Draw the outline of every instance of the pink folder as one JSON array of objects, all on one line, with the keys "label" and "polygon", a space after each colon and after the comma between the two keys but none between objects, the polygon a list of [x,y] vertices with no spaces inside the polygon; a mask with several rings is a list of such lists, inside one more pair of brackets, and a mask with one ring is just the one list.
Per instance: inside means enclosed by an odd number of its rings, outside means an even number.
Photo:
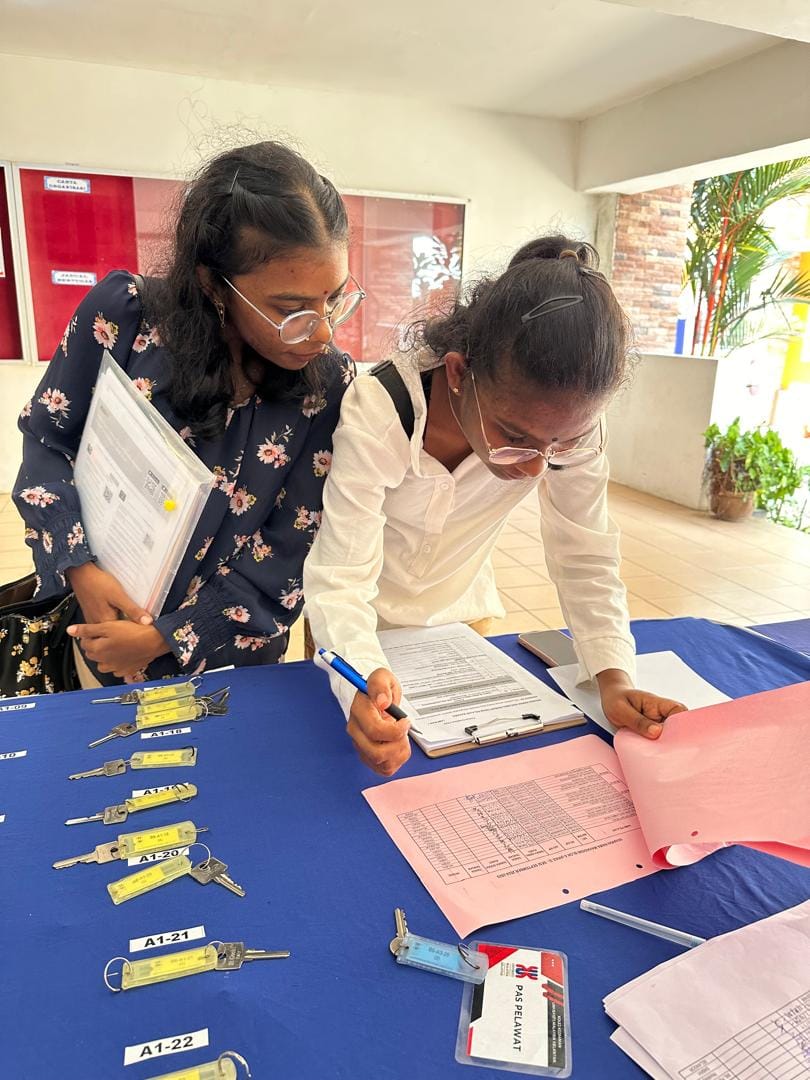
[{"label": "pink folder", "polygon": [[615,735],[614,746],[635,805],[647,845],[655,864],[664,868],[692,863],[722,846],[739,843],[810,867],[810,681],[677,715],[668,719],[659,741],[646,740],[626,730]]}]

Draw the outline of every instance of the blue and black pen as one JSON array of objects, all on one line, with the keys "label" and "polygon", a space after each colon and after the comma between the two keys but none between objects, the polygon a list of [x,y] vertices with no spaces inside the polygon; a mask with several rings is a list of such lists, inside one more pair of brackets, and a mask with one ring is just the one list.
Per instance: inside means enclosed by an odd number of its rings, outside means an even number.
[{"label": "blue and black pen", "polygon": [[[368,687],[366,679],[345,660],[332,651],[319,648],[319,654],[323,661],[355,687],[368,696]],[[402,720],[407,718],[407,714],[393,702],[385,711],[396,720]]]}]

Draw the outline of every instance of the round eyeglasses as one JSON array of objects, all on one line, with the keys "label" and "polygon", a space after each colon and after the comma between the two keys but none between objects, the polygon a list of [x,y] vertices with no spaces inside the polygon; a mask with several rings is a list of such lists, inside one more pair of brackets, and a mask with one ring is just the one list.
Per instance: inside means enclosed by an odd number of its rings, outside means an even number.
[{"label": "round eyeglasses", "polygon": [[[489,442],[485,429],[474,374],[470,369],[470,376],[483,439],[487,448],[489,463],[506,466],[523,463],[542,456],[547,468],[558,470],[584,465],[592,461],[604,451],[604,434],[603,421],[601,415],[598,423],[599,439],[598,446],[578,446],[561,449],[551,448],[545,451],[534,448],[503,447],[493,448]],[[580,440],[588,439],[597,429],[595,428]]]},{"label": "round eyeglasses", "polygon": [[355,312],[367,295],[353,276],[349,277],[357,290],[339,296],[323,316],[312,310],[306,310],[289,314],[278,324],[253,303],[223,275],[223,280],[244,302],[278,331],[282,341],[287,344],[296,344],[308,340],[315,333],[321,321],[326,321],[333,333],[335,328],[348,320]]}]

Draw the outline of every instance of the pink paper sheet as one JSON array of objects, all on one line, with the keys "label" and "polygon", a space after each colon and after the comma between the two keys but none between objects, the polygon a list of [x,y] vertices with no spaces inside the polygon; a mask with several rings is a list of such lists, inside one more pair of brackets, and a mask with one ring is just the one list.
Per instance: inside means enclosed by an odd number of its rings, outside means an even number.
[{"label": "pink paper sheet", "polygon": [[600,737],[589,735],[549,747],[527,751],[504,758],[448,768],[437,773],[392,781],[362,792],[370,806],[460,936],[464,936],[481,927],[550,908],[649,875],[657,870],[649,855],[615,752]]},{"label": "pink paper sheet", "polygon": [[673,716],[667,721],[661,739],[651,742],[625,730],[617,733],[614,742],[653,859],[659,867],[690,864],[726,844],[744,844],[810,867],[810,681]]}]

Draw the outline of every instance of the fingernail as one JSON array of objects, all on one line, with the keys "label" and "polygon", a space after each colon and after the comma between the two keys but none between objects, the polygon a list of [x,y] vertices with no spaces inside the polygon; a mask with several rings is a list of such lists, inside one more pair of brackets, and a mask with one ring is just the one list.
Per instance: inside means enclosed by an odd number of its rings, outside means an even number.
[{"label": "fingernail", "polygon": [[143,625],[151,625],[153,621],[152,617],[149,615],[142,615],[139,622]]},{"label": "fingernail", "polygon": [[72,625],[68,627],[66,632],[71,635],[74,635],[76,631],[76,625]]},{"label": "fingernail", "polygon": [[381,693],[377,695],[376,704],[379,709],[384,710],[388,706],[389,702],[388,698],[385,694]]},{"label": "fingernail", "polygon": [[663,731],[663,726],[659,723],[652,723],[648,728],[648,734],[652,737],[657,737]]}]

